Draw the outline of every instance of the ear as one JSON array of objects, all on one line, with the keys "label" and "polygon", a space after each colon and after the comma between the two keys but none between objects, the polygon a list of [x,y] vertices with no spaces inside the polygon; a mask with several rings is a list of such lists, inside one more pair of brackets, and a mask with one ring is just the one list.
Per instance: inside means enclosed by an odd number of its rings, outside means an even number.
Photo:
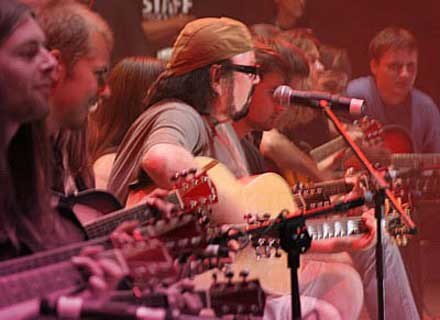
[{"label": "ear", "polygon": [[222,76],[221,66],[219,65],[212,65],[209,70],[210,76],[210,84],[213,90],[221,97],[223,89],[222,84],[222,79],[221,74]]},{"label": "ear", "polygon": [[379,66],[379,61],[375,59],[371,59],[370,62],[370,69],[371,73],[375,76],[377,72],[377,70]]},{"label": "ear", "polygon": [[50,51],[50,53],[57,61],[58,62],[54,72],[55,84],[56,85],[61,81],[66,78],[67,74],[67,68],[64,62],[63,62],[60,50],[56,49],[54,49]]}]

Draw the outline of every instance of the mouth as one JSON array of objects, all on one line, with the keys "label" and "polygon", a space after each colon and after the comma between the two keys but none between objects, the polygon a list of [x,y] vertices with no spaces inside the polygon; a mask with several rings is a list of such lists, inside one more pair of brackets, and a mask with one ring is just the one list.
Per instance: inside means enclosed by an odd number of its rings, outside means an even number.
[{"label": "mouth", "polygon": [[46,83],[48,84],[42,84],[36,87],[36,89],[44,95],[47,96],[49,96],[51,93],[53,86],[51,83]]},{"label": "mouth", "polygon": [[411,86],[411,84],[406,82],[398,82],[397,84],[396,82],[396,87],[399,89],[409,89]]}]

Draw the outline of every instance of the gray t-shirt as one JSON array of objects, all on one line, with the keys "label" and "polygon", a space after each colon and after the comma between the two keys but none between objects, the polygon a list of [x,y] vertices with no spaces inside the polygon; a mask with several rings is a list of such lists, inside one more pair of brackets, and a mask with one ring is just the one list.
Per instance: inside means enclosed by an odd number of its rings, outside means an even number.
[{"label": "gray t-shirt", "polygon": [[120,145],[109,179],[108,189],[124,204],[128,194],[128,185],[137,179],[145,180],[147,176],[141,167],[141,160],[144,154],[153,146],[159,144],[172,144],[181,146],[196,156],[206,156],[214,158],[226,165],[238,178],[248,174],[247,164],[238,139],[230,123],[224,123],[213,126],[205,119],[201,117],[194,108],[180,101],[174,100],[167,100],[152,106],[141,115],[132,125]]}]

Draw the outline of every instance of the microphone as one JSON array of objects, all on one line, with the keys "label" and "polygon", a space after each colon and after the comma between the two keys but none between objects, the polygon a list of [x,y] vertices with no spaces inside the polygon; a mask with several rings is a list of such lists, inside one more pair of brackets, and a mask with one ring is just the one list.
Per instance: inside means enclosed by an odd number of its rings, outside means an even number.
[{"label": "microphone", "polygon": [[298,104],[317,108],[321,108],[322,100],[328,103],[331,109],[338,110],[347,111],[352,115],[360,115],[364,113],[366,106],[365,101],[360,99],[345,97],[324,92],[303,91],[295,90],[286,85],[280,86],[274,91],[273,96],[278,101],[285,106],[290,106],[290,104]]},{"label": "microphone", "polygon": [[104,319],[135,320],[139,319],[146,320],[165,320],[175,318],[167,310],[159,308],[151,308],[143,306],[138,306],[126,303],[107,301],[104,302],[100,301],[84,299],[79,297],[72,297],[62,296],[56,299],[42,299],[40,305],[40,315],[54,315],[58,318],[81,319],[85,317],[96,319]]}]

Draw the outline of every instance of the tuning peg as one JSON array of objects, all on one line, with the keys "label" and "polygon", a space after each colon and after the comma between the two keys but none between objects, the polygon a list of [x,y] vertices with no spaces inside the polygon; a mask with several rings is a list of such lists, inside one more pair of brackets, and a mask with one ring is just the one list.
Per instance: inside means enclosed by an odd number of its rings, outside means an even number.
[{"label": "tuning peg", "polygon": [[223,315],[228,314],[230,311],[229,305],[228,307],[225,303],[221,308],[222,312]]},{"label": "tuning peg", "polygon": [[255,216],[253,214],[249,213],[243,216],[243,218],[246,222],[248,224],[254,224],[256,221]]},{"label": "tuning peg", "polygon": [[208,225],[210,221],[209,217],[205,215],[200,215],[199,219],[199,223],[204,226]]},{"label": "tuning peg", "polygon": [[239,274],[239,275],[242,279],[243,282],[246,282],[246,279],[249,275],[249,270],[243,269],[245,270],[241,270]]},{"label": "tuning peg", "polygon": [[215,285],[217,284],[218,278],[217,272],[214,272],[212,275],[213,284]]},{"label": "tuning peg", "polygon": [[238,315],[245,314],[245,312],[246,310],[244,305],[239,304],[236,308],[236,314]]},{"label": "tuning peg", "polygon": [[250,310],[251,314],[256,316],[257,315],[261,312],[258,311],[260,311],[257,305],[253,304],[250,306]]},{"label": "tuning peg", "polygon": [[231,269],[229,269],[224,272],[224,276],[228,279],[228,285],[232,285],[232,279],[234,276],[234,271]]}]

